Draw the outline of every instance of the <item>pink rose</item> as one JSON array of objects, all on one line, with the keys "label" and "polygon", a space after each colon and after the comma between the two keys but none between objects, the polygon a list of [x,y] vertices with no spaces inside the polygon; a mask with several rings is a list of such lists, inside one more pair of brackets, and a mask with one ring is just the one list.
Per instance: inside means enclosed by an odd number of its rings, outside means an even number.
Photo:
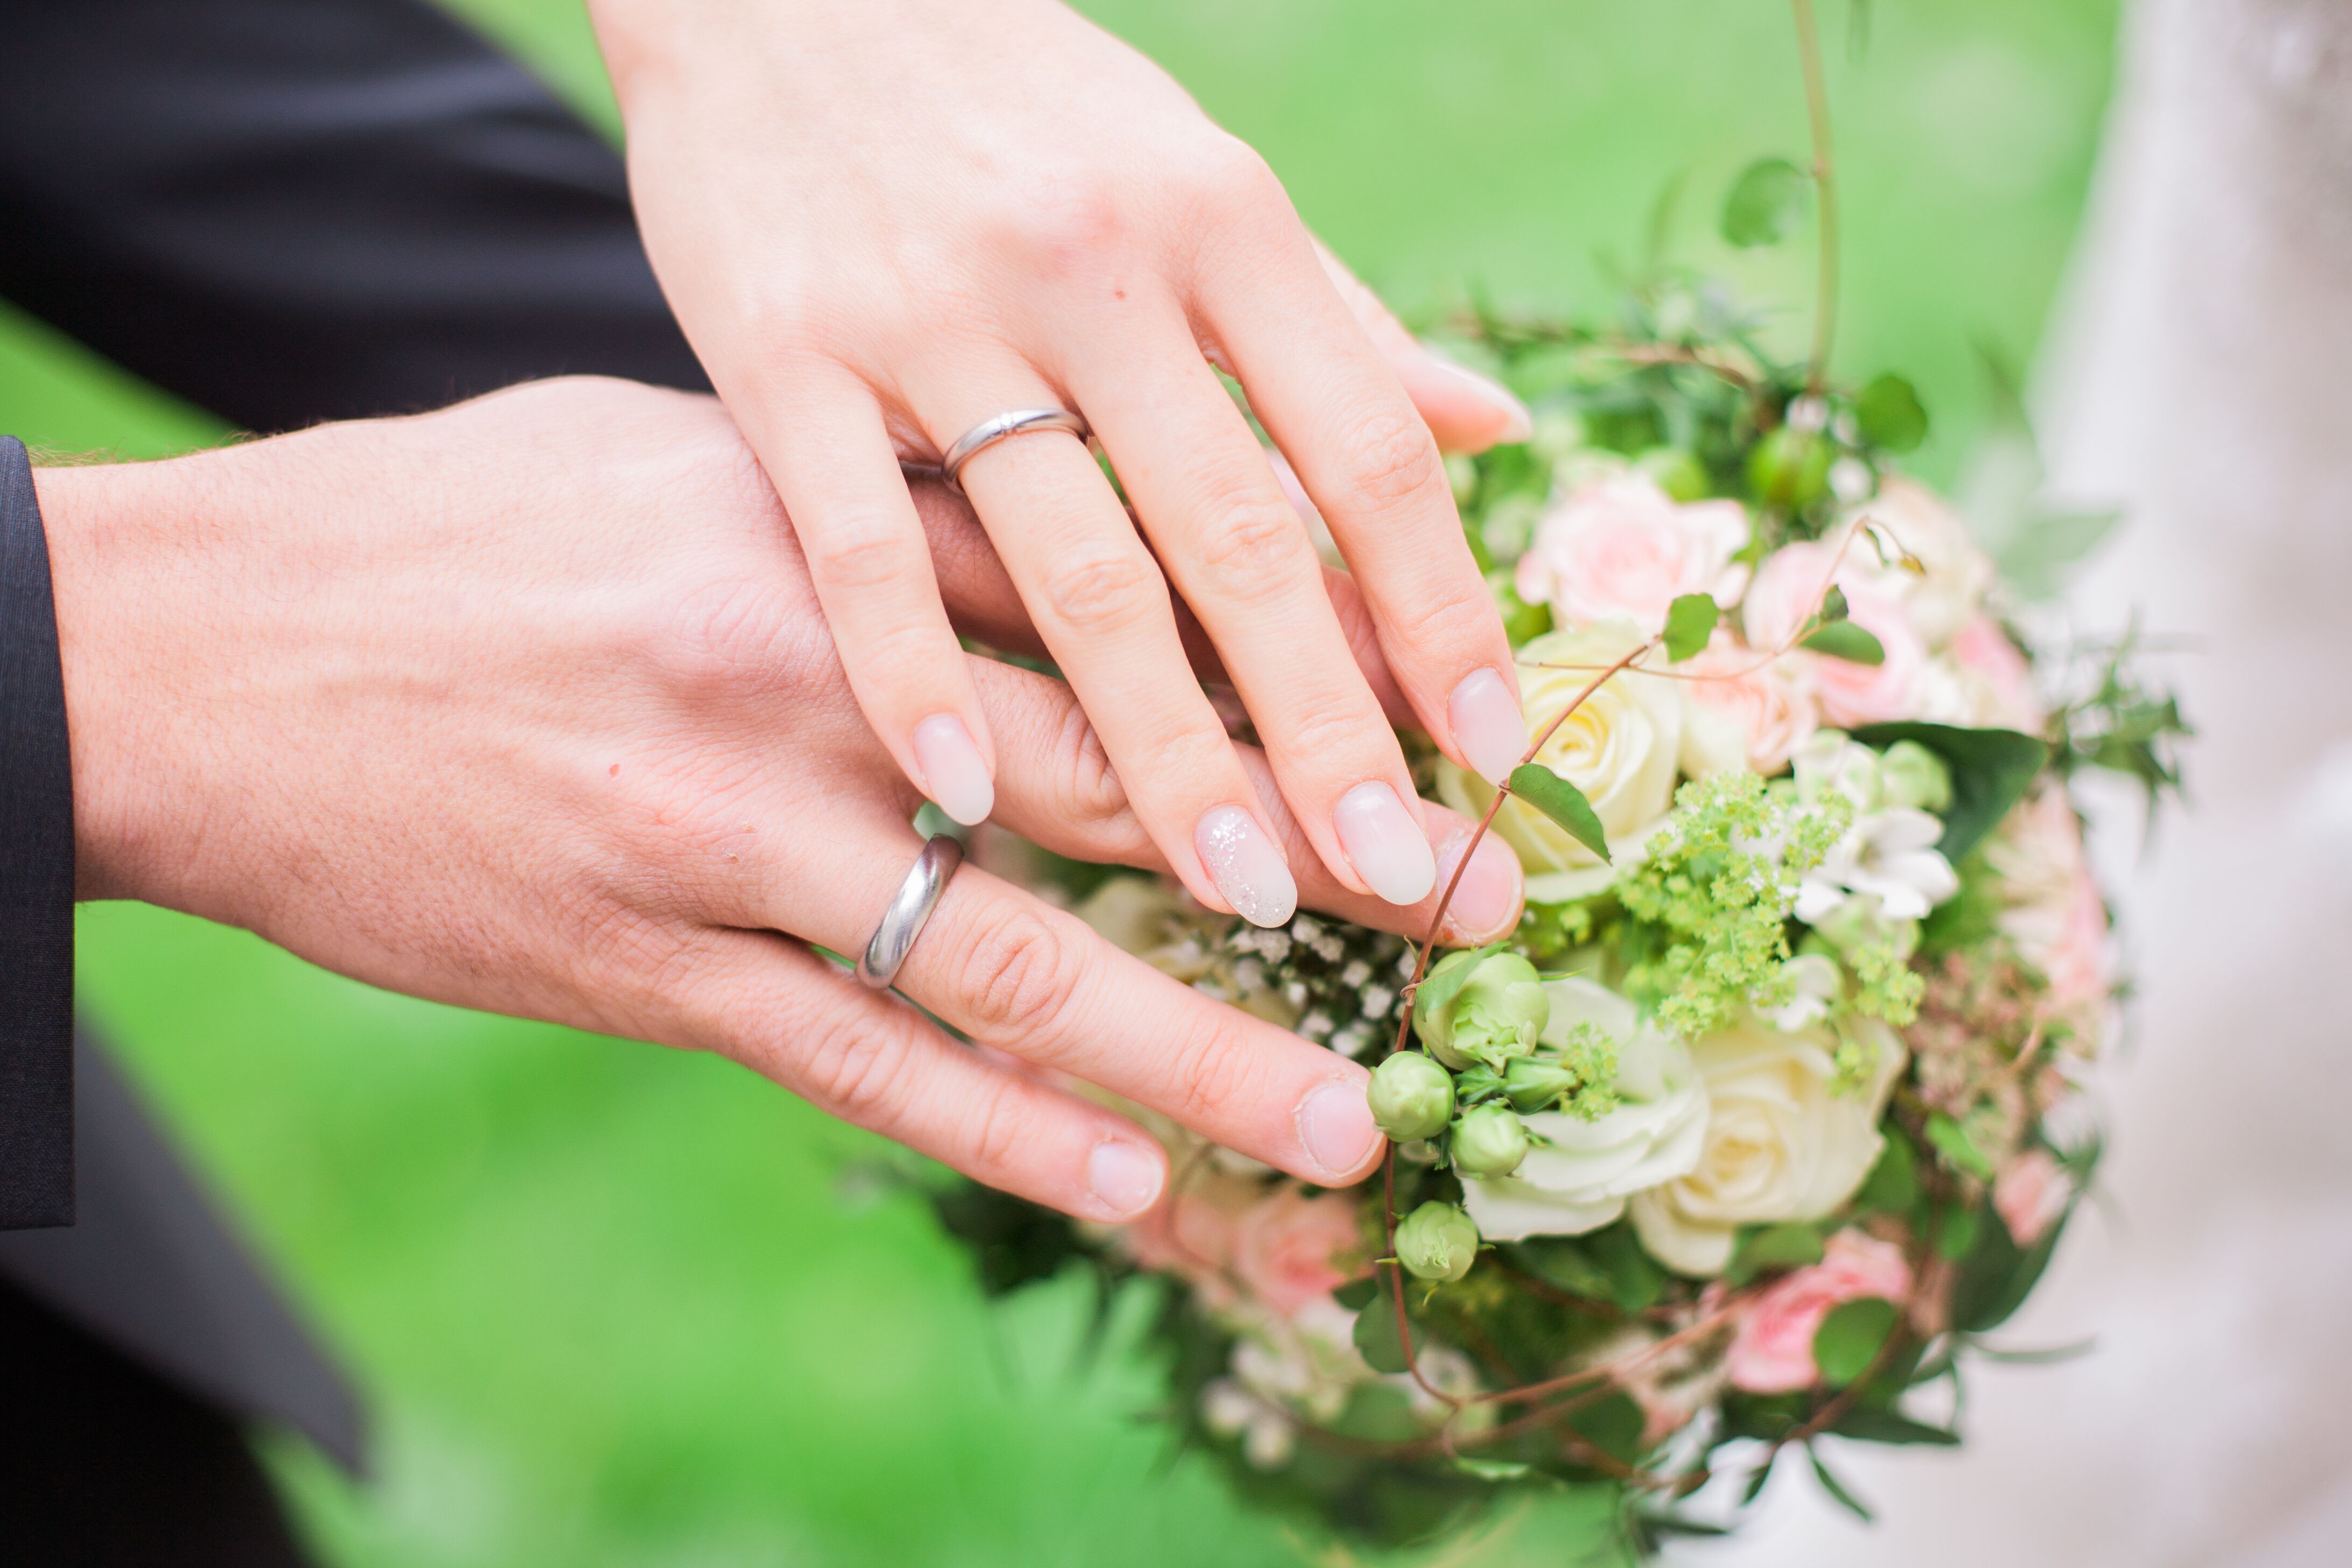
[{"label": "pink rose", "polygon": [[2032,1248],[2065,1210],[2071,1195],[2071,1184],[2058,1161],[2047,1150],[2032,1149],[2019,1155],[1996,1177],[1992,1195],[1993,1205],[2019,1248]]},{"label": "pink rose", "polygon": [[1724,634],[1714,644],[1678,668],[1691,678],[1683,688],[1688,700],[1683,745],[1684,771],[1695,777],[1743,765],[1768,777],[1783,770],[1796,751],[1819,725],[1809,673],[1795,659],[1770,659]]},{"label": "pink rose", "polygon": [[[1792,655],[1810,668],[1824,721],[1844,728],[1918,716],[1925,703],[1929,655],[1899,601],[1886,595],[1850,557],[1837,565],[1836,583],[1848,603],[1848,618],[1877,637],[1885,660],[1876,667],[1810,653]],[[1785,546],[1762,563],[1742,602],[1741,612],[1748,642],[1760,649],[1777,649],[1788,645],[1822,605],[1836,549],[1822,542],[1800,542]]]},{"label": "pink rose", "polygon": [[1832,1309],[1848,1300],[1874,1297],[1901,1304],[1911,1289],[1911,1272],[1899,1247],[1849,1228],[1829,1237],[1822,1262],[1792,1272],[1762,1292],[1740,1315],[1725,1364],[1733,1385],[1757,1394],[1786,1392],[1808,1388],[1819,1378],[1812,1350],[1815,1335]]},{"label": "pink rose", "polygon": [[2011,728],[2030,733],[2039,732],[2044,720],[2032,687],[2030,666],[2021,653],[1992,619],[1980,615],[1964,625],[1949,644],[1948,652],[1961,676],[1972,722],[1983,725]]},{"label": "pink rose", "polygon": [[1244,1285],[1276,1313],[1286,1318],[1365,1271],[1360,1257],[1363,1246],[1352,1201],[1333,1193],[1312,1197],[1286,1186],[1241,1214],[1234,1232],[1233,1268]]},{"label": "pink rose", "polygon": [[1230,1297],[1231,1288],[1225,1277],[1234,1259],[1240,1217],[1254,1194],[1255,1184],[1213,1177],[1198,1178],[1123,1228],[1121,1233],[1127,1248],[1143,1268],[1182,1278],[1207,1295],[1222,1300]]},{"label": "pink rose", "polygon": [[1743,507],[1730,500],[1678,504],[1644,476],[1622,474],[1578,489],[1549,510],[1517,569],[1517,591],[1528,604],[1549,602],[1562,626],[1580,626],[1613,618],[1632,618],[1645,633],[1661,629],[1674,598],[1703,592],[1727,603],[1737,597],[1744,574],[1731,560],[1748,542],[1749,527]]}]

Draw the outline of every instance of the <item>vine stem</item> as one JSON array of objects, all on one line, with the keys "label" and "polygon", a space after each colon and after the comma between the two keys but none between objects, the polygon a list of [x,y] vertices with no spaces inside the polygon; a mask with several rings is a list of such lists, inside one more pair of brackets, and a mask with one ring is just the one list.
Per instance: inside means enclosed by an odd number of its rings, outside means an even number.
[{"label": "vine stem", "polygon": [[1814,330],[1807,386],[1809,394],[1819,395],[1826,384],[1834,334],[1838,292],[1839,230],[1832,132],[1823,63],[1812,0],[1791,0],[1801,64],[1813,152],[1812,174],[1819,203],[1817,294]]}]

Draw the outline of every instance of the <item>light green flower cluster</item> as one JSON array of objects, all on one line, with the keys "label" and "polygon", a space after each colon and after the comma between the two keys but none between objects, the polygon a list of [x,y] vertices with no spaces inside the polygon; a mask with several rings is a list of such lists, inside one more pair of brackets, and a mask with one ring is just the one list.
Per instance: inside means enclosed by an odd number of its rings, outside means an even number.
[{"label": "light green flower cluster", "polygon": [[1790,955],[1784,932],[1803,873],[1820,866],[1853,822],[1852,804],[1833,793],[1808,805],[1748,772],[1730,772],[1684,784],[1676,794],[1677,811],[1650,840],[1645,859],[1621,877],[1613,890],[1628,913],[1657,929],[1664,938],[1630,965],[1627,993],[1648,1004],[1667,1026],[1694,1040],[1750,1005],[1763,1011],[1787,1005],[1794,993],[1784,971]]}]

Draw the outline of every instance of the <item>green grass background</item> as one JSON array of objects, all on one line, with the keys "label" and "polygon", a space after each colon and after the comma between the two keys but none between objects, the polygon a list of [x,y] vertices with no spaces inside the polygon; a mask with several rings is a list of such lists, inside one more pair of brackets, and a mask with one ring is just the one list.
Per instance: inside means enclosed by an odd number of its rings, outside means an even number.
[{"label": "green grass background", "polygon": [[[316,971],[247,935],[138,906],[82,912],[82,994],[122,1040],[135,1075],[366,1385],[382,1438],[379,1479],[355,1491],[289,1443],[276,1459],[329,1558],[349,1564],[1245,1564],[1300,1562],[1316,1552],[1278,1522],[1238,1511],[1198,1459],[1164,1460],[1150,1368],[1121,1336],[1092,1364],[1073,1360],[1083,1300],[1058,1287],[992,1310],[917,1205],[841,1177],[871,1145],[731,1065],[398,999]],[[1660,191],[1684,181],[1676,253],[1791,304],[1809,298],[1810,244],[1734,258],[1710,239],[1713,209],[1734,170],[1759,153],[1802,153],[1802,116],[1786,8],[1762,0],[1097,0],[1084,9],[1157,58],[1283,174],[1307,219],[1403,308],[1427,309],[1482,286],[1505,303],[1591,308],[1605,302],[1611,257],[1635,256]],[[2110,72],[2115,0],[1875,0],[1866,50],[1850,49],[1844,5],[1825,5],[1850,226],[1841,370],[1912,374],[1937,419],[1921,467],[1947,478],[1965,451],[1981,401],[1974,339],[2031,352],[2079,216]],[[0,317],[0,426],[45,446],[152,456],[218,440],[224,429],[15,314]],[[517,47],[601,124],[616,123],[577,0],[463,0],[458,8]],[[1476,1559],[1551,1563],[1580,1531],[1570,1509],[1523,1519]]]}]

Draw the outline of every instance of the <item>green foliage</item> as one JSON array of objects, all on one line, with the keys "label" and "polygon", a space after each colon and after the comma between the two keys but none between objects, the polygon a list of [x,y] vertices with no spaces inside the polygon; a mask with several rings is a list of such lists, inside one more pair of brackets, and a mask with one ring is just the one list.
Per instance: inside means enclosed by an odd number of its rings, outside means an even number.
[{"label": "green foliage", "polygon": [[1957,1172],[1987,1183],[1993,1178],[1994,1171],[1991,1161],[1977,1145],[1964,1125],[1948,1113],[1937,1110],[1928,1117],[1924,1130],[1927,1140],[1948,1166]]},{"label": "green foliage", "polygon": [[1885,648],[1874,633],[1850,620],[1840,619],[1824,624],[1803,638],[1799,646],[1806,650],[1868,667],[1877,667],[1885,664]]},{"label": "green foliage", "polygon": [[1926,722],[1904,721],[1864,726],[1853,731],[1854,739],[1881,749],[1903,741],[1914,742],[1940,757],[1951,772],[1953,802],[1944,816],[1945,833],[1936,847],[1956,865],[2021,800],[2052,756],[2049,744],[2013,731],[1990,728],[1967,728]]},{"label": "green foliage", "polygon": [[1927,437],[1929,416],[1909,381],[1890,372],[1880,375],[1865,385],[1854,399],[1854,412],[1863,436],[1868,441],[1889,451],[1903,454],[1916,449]]},{"label": "green foliage", "polygon": [[1530,762],[1515,768],[1508,782],[1512,793],[1539,810],[1606,863],[1612,859],[1605,831],[1588,798],[1578,786],[1542,763]]},{"label": "green foliage", "polygon": [[1818,1444],[1808,1443],[1806,1449],[1815,1479],[1831,1498],[1864,1522],[1874,1522],[1874,1514],[1852,1489],[1831,1471],[1821,1455]]},{"label": "green foliage", "polygon": [[1814,1360],[1824,1384],[1840,1389],[1854,1383],[1869,1372],[1896,1323],[1900,1311],[1895,1303],[1879,1297],[1864,1297],[1839,1303],[1823,1319],[1813,1339]]},{"label": "green foliage", "polygon": [[1778,243],[1796,222],[1812,182],[1808,174],[1785,158],[1769,157],[1757,160],[1742,170],[1727,195],[1718,225],[1723,239],[1737,247],[1751,248]]},{"label": "green foliage", "polygon": [[1829,1430],[1848,1438],[1890,1445],[1954,1447],[1962,1441],[1958,1432],[1914,1420],[1887,1407],[1857,1402],[1843,1411]]},{"label": "green foliage", "polygon": [[1889,1126],[1885,1132],[1881,1152],[1853,1202],[1861,1213],[1908,1214],[1919,1199],[1921,1190],[1913,1146],[1899,1126]]},{"label": "green foliage", "polygon": [[1677,813],[1650,837],[1646,860],[1622,873],[1612,891],[1633,918],[1623,933],[1633,949],[1624,981],[1628,994],[1653,1005],[1666,1026],[1695,1038],[1745,1005],[1778,1006],[1788,1000],[1786,927],[1801,874],[1819,865],[1851,821],[1851,806],[1840,796],[1808,808],[1772,794],[1763,780],[1743,770],[1685,784],[1676,792]]},{"label": "green foliage", "polygon": [[[1391,1288],[1384,1281],[1372,1300],[1360,1309],[1353,1325],[1353,1345],[1376,1373],[1401,1373],[1408,1369]],[[1381,1271],[1385,1281],[1388,1270]]]},{"label": "green foliage", "polygon": [[1789,1222],[1753,1227],[1744,1231],[1723,1278],[1729,1286],[1742,1286],[1764,1269],[1799,1268],[1819,1262],[1823,1255],[1823,1240],[1818,1226],[1801,1222]]},{"label": "green foliage", "polygon": [[1981,1213],[1975,1242],[1962,1264],[1951,1302],[1954,1326],[1972,1334],[1985,1332],[2004,1323],[2027,1299],[2054,1254],[2073,1209],[2052,1224],[2031,1248],[2019,1248],[2007,1227],[1987,1204]]},{"label": "green foliage", "polygon": [[2152,815],[2163,797],[2183,790],[2178,747],[2196,732],[2182,715],[2176,694],[2150,685],[2133,665],[2140,637],[2135,626],[2101,658],[2095,682],[2087,694],[2065,705],[2051,720],[2054,765],[2063,776],[2084,768],[2104,769],[2133,778],[2142,785]]},{"label": "green foliage", "polygon": [[1721,609],[1711,595],[1691,594],[1676,597],[1670,605],[1664,632],[1664,645],[1670,662],[1683,662],[1706,647],[1720,619]]},{"label": "green foliage", "polygon": [[1647,1418],[1639,1404],[1623,1390],[1616,1390],[1573,1411],[1568,1421],[1572,1429],[1602,1453],[1624,1464],[1636,1463],[1643,1452],[1642,1438]]},{"label": "green foliage", "polygon": [[1026,1285],[1054,1278],[1071,1261],[1096,1259],[1101,1249],[1084,1237],[1069,1216],[967,1179],[960,1178],[926,1193],[941,1228],[965,1244],[984,1292],[998,1297]]}]

